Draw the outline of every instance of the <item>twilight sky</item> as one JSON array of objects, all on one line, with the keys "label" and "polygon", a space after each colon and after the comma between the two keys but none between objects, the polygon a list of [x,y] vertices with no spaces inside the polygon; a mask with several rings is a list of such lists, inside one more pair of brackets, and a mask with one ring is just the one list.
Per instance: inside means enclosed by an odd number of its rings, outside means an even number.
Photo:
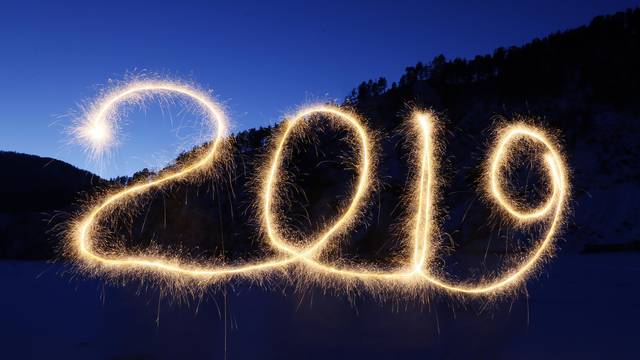
[{"label": "twilight sky", "polygon": [[610,13],[639,5],[638,1],[609,0],[557,1],[358,1],[255,1],[201,2],[179,1],[95,1],[37,2],[26,0],[3,0],[0,10],[0,150],[10,150],[57,158],[108,177],[135,172],[145,166],[160,166],[175,155],[176,147],[185,143],[185,138],[198,132],[180,124],[189,123],[188,114],[181,114],[179,108],[163,109],[151,103],[146,110],[134,109],[123,131],[126,136],[114,156],[101,167],[87,160],[81,148],[69,144],[63,131],[73,118],[69,114],[104,89],[110,79],[122,80],[129,74],[152,74],[191,81],[213,92],[228,109],[234,131],[274,123],[284,114],[305,103],[329,100],[342,100],[360,81],[383,76],[390,82],[397,81],[406,66],[428,61],[441,52],[448,58],[490,53],[496,47],[522,44],[536,37],[588,23],[593,16]]}]

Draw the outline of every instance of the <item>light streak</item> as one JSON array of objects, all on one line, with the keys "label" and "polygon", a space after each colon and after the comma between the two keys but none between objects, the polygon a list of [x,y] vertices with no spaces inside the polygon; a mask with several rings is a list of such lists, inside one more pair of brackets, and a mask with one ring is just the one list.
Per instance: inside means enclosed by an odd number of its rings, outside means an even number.
[{"label": "light streak", "polygon": [[[89,269],[99,272],[117,273],[148,272],[183,280],[193,279],[200,284],[207,284],[237,276],[255,278],[276,271],[293,271],[305,277],[329,281],[335,279],[348,283],[354,281],[366,285],[378,285],[411,289],[425,288],[465,295],[495,295],[512,289],[524,281],[550,252],[553,241],[562,223],[569,191],[566,166],[555,142],[543,131],[533,126],[521,123],[506,126],[499,133],[486,166],[485,189],[487,196],[515,224],[523,225],[539,221],[549,222],[542,238],[518,265],[493,278],[474,283],[448,281],[445,276],[434,270],[431,261],[439,248],[432,241],[438,229],[434,216],[437,187],[435,176],[437,165],[435,131],[438,119],[430,112],[415,112],[411,119],[411,133],[417,140],[413,165],[417,171],[411,196],[415,213],[407,221],[409,240],[405,242],[411,253],[410,259],[396,269],[382,270],[366,267],[347,268],[322,261],[321,254],[337,237],[346,233],[356,222],[371,192],[376,153],[373,138],[361,119],[355,114],[332,105],[319,105],[305,108],[283,123],[273,142],[273,148],[263,173],[258,198],[262,228],[268,244],[281,255],[274,258],[233,265],[205,265],[165,255],[130,255],[123,251],[99,252],[93,246],[102,229],[100,225],[113,211],[151,190],[205,173],[216,162],[224,162],[223,151],[227,121],[221,107],[206,94],[186,85],[170,82],[139,81],[109,93],[98,102],[76,134],[97,152],[107,148],[114,139],[112,120],[119,104],[148,93],[162,93],[184,95],[194,100],[202,107],[213,129],[211,141],[199,156],[174,170],[162,172],[154,178],[102,196],[72,223],[69,239],[70,253]],[[305,238],[302,246],[293,245],[283,230],[285,215],[278,212],[278,188],[282,179],[281,168],[287,153],[287,145],[292,137],[310,129],[306,124],[315,114],[331,118],[331,124],[342,125],[351,131],[357,159],[357,176],[349,201],[332,222],[321,227],[320,231]],[[542,205],[532,210],[524,210],[503,191],[502,171],[509,163],[509,155],[517,140],[528,140],[545,148],[543,160],[549,181],[550,194]]]}]

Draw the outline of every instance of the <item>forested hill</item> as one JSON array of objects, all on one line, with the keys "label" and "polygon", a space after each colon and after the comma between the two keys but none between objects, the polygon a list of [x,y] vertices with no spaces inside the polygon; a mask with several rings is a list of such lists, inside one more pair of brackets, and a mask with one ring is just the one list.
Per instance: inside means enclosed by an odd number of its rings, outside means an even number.
[{"label": "forested hill", "polygon": [[[497,240],[487,241],[496,230],[487,224],[489,213],[486,204],[478,200],[477,176],[496,117],[529,116],[561,134],[572,171],[573,192],[572,211],[562,249],[566,251],[597,251],[635,249],[640,239],[640,230],[634,225],[640,206],[634,199],[640,196],[640,15],[639,8],[611,15],[596,17],[588,25],[535,40],[523,46],[497,49],[490,55],[479,55],[472,59],[447,59],[442,55],[407,68],[400,80],[391,84],[382,78],[361,83],[345,100],[343,105],[358,111],[378,133],[382,134],[378,177],[384,181],[365,220],[368,225],[357,229],[339,252],[344,256],[374,261],[401,250],[397,242],[398,220],[404,214],[402,198],[407,189],[407,155],[410,147],[401,131],[410,110],[415,107],[433,109],[439,114],[445,130],[441,135],[445,147],[442,174],[446,186],[442,188],[443,228],[452,247],[459,252],[498,254],[515,250]],[[208,181],[199,186],[177,186],[148,203],[139,217],[126,224],[114,224],[113,229],[122,229],[122,242],[134,249],[153,245],[184,251],[187,256],[246,258],[262,251],[255,224],[254,195],[248,189],[253,186],[272,128],[246,130],[235,135],[233,169],[225,178]],[[293,233],[313,230],[340,205],[353,174],[350,167],[334,165],[346,149],[341,140],[343,133],[328,129],[318,134],[316,151],[296,151],[293,156],[296,190],[289,194],[292,200],[287,206]],[[27,234],[19,238],[5,229],[27,228],[52,218],[56,210],[38,203],[47,202],[68,210],[70,205],[49,199],[33,190],[21,205],[25,210],[2,208],[0,227],[0,257],[51,257],[58,238],[50,237],[47,243],[36,242]],[[87,185],[87,173],[65,174],[71,185],[77,180]],[[17,225],[14,214],[35,209],[31,221],[23,217]],[[32,182],[37,175],[24,173],[25,181]],[[122,184],[131,179],[121,178],[114,182]],[[135,177],[149,176],[145,169]],[[20,253],[6,249],[23,248]],[[84,184],[76,191],[86,191]]]},{"label": "forested hill", "polygon": [[638,66],[640,59],[640,8],[594,18],[589,25],[563,32],[559,32],[519,47],[497,48],[491,55],[479,55],[470,60],[457,58],[449,61],[444,55],[436,56],[433,60],[425,64],[418,62],[415,66],[407,67],[399,82],[391,84],[389,89],[385,79],[371,80],[360,84],[347,99],[347,103],[362,104],[382,95],[393,98],[410,97],[424,93],[414,88],[427,83],[441,100],[440,105],[445,106],[460,104],[466,96],[475,94],[507,101],[540,97],[555,97],[580,94],[588,104],[603,103],[623,106],[637,100],[640,95],[640,70]]},{"label": "forested hill", "polygon": [[[491,55],[479,55],[472,59],[447,59],[441,55],[426,63],[421,62],[407,68],[399,81],[390,85],[382,78],[361,83],[345,101],[388,132],[406,117],[409,106],[432,108],[444,115],[446,128],[451,135],[447,137],[446,158],[453,173],[449,190],[454,193],[461,192],[462,196],[446,195],[451,218],[461,217],[460,213],[473,215],[477,202],[470,205],[471,177],[483,155],[484,145],[497,116],[509,118],[518,114],[533,117],[561,134],[572,170],[573,192],[573,212],[569,222],[565,249],[593,251],[640,248],[640,231],[633,224],[640,207],[632,199],[640,194],[640,45],[640,9],[636,8],[612,15],[596,17],[587,25],[534,40],[524,46],[496,49]],[[463,226],[447,230],[467,234]],[[475,221],[479,225],[485,221],[480,214]],[[464,235],[457,240],[463,244],[468,235]],[[466,218],[472,230],[474,220]]]}]

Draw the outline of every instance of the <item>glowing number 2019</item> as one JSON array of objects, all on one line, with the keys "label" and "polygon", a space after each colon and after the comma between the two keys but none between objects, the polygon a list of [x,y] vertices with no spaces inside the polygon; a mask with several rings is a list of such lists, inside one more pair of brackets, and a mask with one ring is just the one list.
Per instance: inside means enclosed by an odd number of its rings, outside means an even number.
[{"label": "glowing number 2019", "polygon": [[[267,241],[281,256],[268,260],[232,265],[209,266],[160,255],[132,255],[121,252],[100,253],[93,245],[101,230],[100,224],[110,212],[153,189],[204,173],[217,163],[224,161],[222,153],[227,121],[221,107],[204,92],[180,83],[161,81],[138,81],[108,93],[96,103],[75,133],[94,152],[101,152],[113,137],[111,121],[120,104],[150,93],[186,96],[195,101],[204,111],[213,128],[211,141],[197,157],[175,169],[163,172],[152,180],[138,183],[102,196],[81,213],[71,227],[68,247],[79,263],[92,270],[131,274],[142,271],[182,279],[192,279],[202,285],[235,277],[258,277],[279,269],[306,272],[316,278],[328,277],[333,280],[414,289],[423,286],[461,294],[495,294],[513,288],[523,280],[548,253],[562,220],[569,192],[566,164],[557,146],[543,130],[523,123],[508,125],[499,131],[485,170],[486,194],[504,214],[517,225],[547,220],[548,225],[536,246],[525,255],[517,265],[492,278],[473,283],[449,281],[432,269],[431,261],[437,247],[432,241],[435,229],[433,216],[437,184],[435,176],[436,163],[434,131],[437,119],[430,112],[415,112],[410,119],[412,132],[417,141],[414,160],[415,176],[412,193],[414,216],[410,219],[411,237],[405,242],[411,249],[411,257],[397,270],[385,271],[365,267],[347,268],[321,262],[320,255],[333,238],[349,229],[356,221],[364,203],[370,194],[375,150],[369,131],[357,115],[334,106],[324,105],[305,108],[283,123],[275,139],[269,161],[262,176],[259,203],[261,222]],[[303,124],[312,115],[323,115],[351,131],[358,156],[356,181],[349,201],[334,220],[308,239],[305,246],[293,246],[282,230],[283,215],[277,212],[278,192],[281,169],[290,137],[300,131],[311,131]],[[506,194],[501,176],[516,142],[523,139],[544,148],[542,159],[549,181],[549,195],[541,206],[526,211]]]}]

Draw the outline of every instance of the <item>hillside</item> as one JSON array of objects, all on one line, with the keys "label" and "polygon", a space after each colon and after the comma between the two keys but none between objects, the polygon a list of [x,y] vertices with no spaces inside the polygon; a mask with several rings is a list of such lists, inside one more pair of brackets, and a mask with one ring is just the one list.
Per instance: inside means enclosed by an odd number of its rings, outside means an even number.
[{"label": "hillside", "polygon": [[[391,255],[403,252],[396,236],[400,218],[411,210],[402,208],[402,197],[407,188],[409,145],[400,131],[412,106],[432,109],[440,114],[446,130],[442,135],[446,148],[442,172],[447,184],[442,190],[444,240],[456,254],[492,254],[496,263],[503,261],[504,254],[520,250],[494,234],[501,229],[489,221],[490,208],[477,198],[477,176],[496,117],[531,116],[561,134],[572,171],[573,192],[572,213],[568,221],[565,242],[560,245],[562,250],[575,252],[637,249],[640,233],[634,223],[640,208],[635,198],[640,194],[640,69],[640,9],[634,9],[608,16],[597,17],[587,26],[550,35],[519,47],[499,48],[489,55],[481,55],[469,60],[438,57],[429,62],[408,67],[400,80],[389,85],[384,78],[362,82],[345,100],[344,105],[353,108],[367,119],[372,129],[382,134],[379,173],[382,185],[365,217],[367,226],[357,227],[335,254],[354,260],[386,264]],[[234,136],[233,166],[223,178],[208,180],[198,185],[178,185],[169,192],[155,194],[130,221],[111,224],[118,240],[131,249],[144,249],[150,246],[169,248],[191,258],[221,257],[235,259],[263,255],[256,224],[253,204],[254,194],[247,190],[255,183],[271,128],[247,130]],[[3,200],[0,227],[0,256],[17,258],[52,257],[55,241],[44,235],[47,222],[57,210],[67,214],[78,194],[104,182],[87,173],[55,160],[4,152],[0,156],[0,165],[5,169],[17,169],[2,177]],[[315,137],[316,145],[297,148],[290,162],[293,184],[287,206],[292,234],[308,233],[333,214],[343,200],[353,174],[348,163],[349,151],[343,139],[347,134],[325,128]]]},{"label": "hillside", "polygon": [[[447,195],[451,218],[455,224],[456,213],[476,213],[478,203],[468,206],[474,188],[467,169],[474,169],[482,157],[483,147],[496,116],[510,118],[517,114],[539,118],[541,123],[561,133],[572,171],[573,193],[573,214],[569,221],[565,249],[594,251],[638,248],[640,234],[634,223],[639,208],[633,198],[640,193],[640,138],[638,134],[640,115],[640,73],[637,66],[640,61],[640,10],[636,9],[607,16],[596,17],[589,25],[537,39],[521,47],[497,48],[492,55],[478,56],[471,60],[458,59],[448,60],[440,55],[427,64],[420,63],[407,69],[400,81],[387,89],[385,79],[363,82],[346,100],[377,123],[396,124],[406,104],[432,108],[445,114],[447,130],[455,133],[447,139],[447,155],[452,169],[459,171],[451,179],[450,192],[462,194],[458,199]],[[470,238],[463,225],[455,242],[464,244]],[[484,223],[482,214],[475,220],[467,218],[466,222]],[[446,228],[455,234],[456,228]]]},{"label": "hillside", "polygon": [[75,203],[82,197],[82,193],[89,191],[100,185],[104,185],[105,181],[94,175],[64,162],[55,159],[11,152],[0,151],[0,168],[3,169],[0,181],[0,256],[11,258],[52,258],[55,254],[54,249],[59,241],[56,233],[56,225],[67,218]]}]

